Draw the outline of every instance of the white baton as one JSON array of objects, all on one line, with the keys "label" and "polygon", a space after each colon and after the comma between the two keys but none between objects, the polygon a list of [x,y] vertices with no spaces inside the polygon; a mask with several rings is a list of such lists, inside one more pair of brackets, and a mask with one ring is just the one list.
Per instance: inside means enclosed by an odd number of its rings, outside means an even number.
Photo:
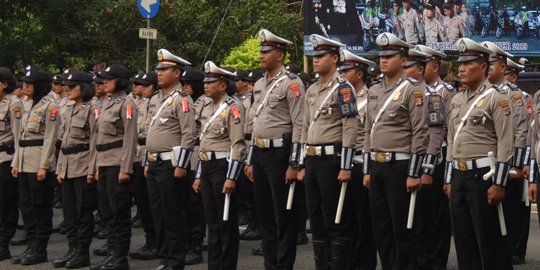
[{"label": "white baton", "polygon": [[342,182],[341,185],[340,195],[339,198],[338,203],[335,220],[335,224],[340,224],[343,210],[344,203],[346,192],[348,182]]},{"label": "white baton", "polygon": [[229,216],[230,200],[230,193],[226,193],[225,196],[224,206],[223,217],[223,221],[228,221]]},{"label": "white baton", "polygon": [[[491,150],[488,154],[490,165],[490,171],[485,174],[484,173],[483,179],[486,181],[492,177],[495,173],[496,167],[496,160],[493,152]],[[497,204],[497,208],[499,223],[502,237],[507,235],[503,209],[501,203]]]},{"label": "white baton", "polygon": [[292,205],[294,196],[295,188],[295,183],[297,182],[292,182],[289,186],[288,198],[287,201],[286,210],[290,210],[292,209]]}]

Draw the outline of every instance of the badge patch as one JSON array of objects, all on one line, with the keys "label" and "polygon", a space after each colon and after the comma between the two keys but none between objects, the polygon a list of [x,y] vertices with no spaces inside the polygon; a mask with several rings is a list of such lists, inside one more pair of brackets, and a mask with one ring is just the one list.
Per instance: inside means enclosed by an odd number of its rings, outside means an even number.
[{"label": "badge patch", "polygon": [[235,124],[236,124],[240,123],[240,119],[241,115],[240,111],[236,105],[230,105],[233,116],[235,120]]},{"label": "badge patch", "polygon": [[521,96],[518,94],[513,95],[512,97],[517,105],[519,106],[523,106],[523,104]]},{"label": "badge patch", "polygon": [[51,121],[55,121],[58,113],[58,111],[56,107],[55,107],[51,109],[50,112],[50,119]]},{"label": "badge patch", "polygon": [[288,89],[291,90],[295,99],[299,99],[300,98],[302,93],[301,92],[300,84],[298,83],[294,83],[290,85],[289,85]]},{"label": "badge patch", "polygon": [[188,100],[184,98],[183,100],[182,98],[182,110],[184,113],[189,112],[189,104]]},{"label": "badge patch", "polygon": [[397,101],[400,97],[401,94],[400,91],[398,91],[394,93],[392,97],[392,100]]},{"label": "badge patch", "polygon": [[509,115],[510,113],[509,102],[505,100],[503,101],[501,101],[500,100],[499,105],[502,109],[504,111],[505,115]]},{"label": "badge patch", "polygon": [[414,91],[413,93],[415,100],[415,105],[417,106],[421,106],[423,103],[423,95],[421,91]]},{"label": "badge patch", "polygon": [[479,107],[482,107],[484,100],[482,99],[480,99],[476,105],[477,109]]},{"label": "badge patch", "polygon": [[[356,117],[357,115],[357,108],[355,96],[352,89],[347,85],[343,85],[342,88],[339,89],[338,94],[338,107],[341,117]],[[331,109],[330,107],[328,113],[331,114]]]},{"label": "badge patch", "polygon": [[352,100],[352,90],[349,88],[342,88],[341,90],[340,88],[340,93],[343,98],[343,102],[346,103],[350,103]]},{"label": "badge patch", "polygon": [[95,115],[96,120],[99,116],[100,114],[101,113],[99,108],[96,108],[94,109]]},{"label": "badge patch", "polygon": [[533,110],[533,103],[532,99],[528,99],[527,102],[527,106],[528,116],[531,117]]},{"label": "badge patch", "polygon": [[16,119],[20,119],[22,115],[21,111],[21,107],[20,106],[16,106],[12,109]]},{"label": "badge patch", "polygon": [[132,115],[133,109],[132,105],[128,104],[125,108],[126,108],[126,118],[128,119],[132,119]]}]

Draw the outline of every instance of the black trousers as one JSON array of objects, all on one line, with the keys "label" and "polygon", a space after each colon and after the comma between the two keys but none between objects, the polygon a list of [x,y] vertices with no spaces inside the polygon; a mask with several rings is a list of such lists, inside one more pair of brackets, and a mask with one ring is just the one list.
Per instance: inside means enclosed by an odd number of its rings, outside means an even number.
[{"label": "black trousers", "polygon": [[352,180],[348,183],[346,201],[348,211],[350,211],[351,221],[351,227],[352,231],[354,248],[352,261],[355,270],[372,270],[376,269],[377,263],[377,251],[375,246],[370,208],[369,195],[369,190],[363,186],[363,177],[362,166],[357,166],[356,163],[352,169]]},{"label": "black trousers", "polygon": [[203,202],[208,229],[208,270],[231,270],[237,268],[239,245],[239,239],[237,201],[236,194],[232,193],[230,197],[230,205],[228,221],[223,221],[223,215],[225,195],[222,191],[228,167],[228,162],[224,159],[210,161],[203,161],[202,165],[200,190]]},{"label": "black trousers", "polygon": [[445,268],[447,264],[450,250],[452,230],[449,208],[449,200],[443,190],[444,182],[444,170],[445,162],[436,166],[433,176],[433,226],[435,233],[434,238],[435,246],[432,252],[434,266],[441,268]]},{"label": "black trousers", "polygon": [[524,257],[526,255],[527,245],[529,237],[530,222],[531,214],[531,209],[530,205],[526,207],[524,202],[517,208],[520,213],[519,218],[519,234],[516,246],[515,245],[514,254],[516,256],[520,256]]},{"label": "black trousers", "polygon": [[476,270],[481,269],[487,270],[498,269],[511,269],[511,265],[503,265],[503,240],[500,230],[497,211],[497,207],[488,204],[487,195],[488,188],[492,185],[491,181],[483,181],[482,176],[489,171],[489,167],[463,172],[454,169],[451,185],[450,209],[454,234],[454,239],[459,269],[463,270],[472,269]]},{"label": "black trousers", "polygon": [[87,177],[83,176],[83,177],[63,179],[62,184],[62,202],[64,219],[69,248],[77,248],[81,252],[87,252],[91,243],[93,234],[94,224],[93,212],[97,206],[97,188],[95,183],[87,184]]},{"label": "black trousers", "polygon": [[339,160],[332,155],[314,157],[308,156],[305,161],[305,177],[306,195],[308,206],[308,210],[313,239],[319,241],[324,241],[329,244],[340,238],[351,238],[351,234],[349,216],[349,211],[345,208],[343,212],[340,224],[335,224],[335,219],[337,207],[341,186],[337,179],[340,169],[339,164]]},{"label": "black trousers", "polygon": [[146,178],[144,175],[144,167],[141,167],[139,162],[134,164],[134,171],[133,175],[134,185],[134,194],[135,200],[137,207],[138,212],[141,218],[141,221],[144,232],[149,235],[155,235],[155,230],[153,222],[150,204],[149,198]]},{"label": "black trousers", "polygon": [[373,163],[370,174],[370,187],[369,192],[375,242],[380,256],[383,269],[405,270],[416,269],[417,265],[416,258],[416,246],[417,248],[416,236],[413,230],[407,230],[406,226],[410,199],[410,194],[406,190],[406,180],[408,176],[408,160],[402,161],[395,161],[387,163]]},{"label": "black trousers", "polygon": [[[111,229],[113,221],[113,216],[111,208],[108,194],[107,189],[107,181],[109,181],[105,178],[101,179],[97,182],[98,202],[98,209],[100,213],[101,217],[101,224],[103,228],[109,229],[109,234],[111,233]],[[111,237],[107,236],[107,244],[113,245]]]},{"label": "black trousers", "polygon": [[204,238],[206,235],[206,221],[204,215],[204,211],[202,199],[201,194],[195,192],[191,187],[194,181],[195,171],[189,171],[188,176],[189,182],[189,186],[187,189],[187,206],[185,210],[187,228],[187,243],[189,248],[201,247],[203,243]]},{"label": "black trousers", "polygon": [[128,253],[131,241],[131,214],[132,198],[131,194],[133,183],[133,179],[130,181],[122,184],[118,182],[118,177],[120,170],[120,166],[105,166],[103,167],[99,167],[99,182],[106,180],[106,190],[110,208],[112,212],[112,216],[111,231],[108,237],[107,241],[113,245],[113,255],[116,257],[125,257]]},{"label": "black trousers", "polygon": [[185,263],[186,241],[186,230],[185,203],[187,194],[188,184],[187,178],[179,179],[174,177],[174,168],[171,161],[166,161],[150,162],[149,165],[147,182],[150,202],[156,234],[156,238],[161,264],[169,266],[175,269],[183,269]]},{"label": "black trousers", "polygon": [[[415,234],[417,265],[417,269],[433,269],[435,263],[434,250],[436,249],[435,230],[435,220],[434,216],[435,210],[435,200],[436,192],[441,193],[443,188],[438,189],[433,185],[424,185],[421,189],[417,191],[417,195],[415,209],[415,213],[413,221],[413,230]],[[436,166],[436,170],[442,170],[444,175],[444,166]]]},{"label": "black trousers", "polygon": [[297,221],[295,217],[296,211],[293,203],[293,209],[286,210],[289,187],[285,182],[285,174],[288,167],[289,149],[285,148],[278,148],[260,149],[256,147],[253,150],[252,161],[256,204],[259,222],[262,235],[262,244],[265,261],[265,269],[293,269],[296,256],[297,228]]},{"label": "black trousers", "polygon": [[295,192],[293,202],[293,209],[296,222],[297,226],[297,231],[300,233],[306,233],[306,225],[308,218],[308,213],[306,197],[306,191],[305,184],[301,182],[296,182],[295,187]]},{"label": "black trousers", "polygon": [[[505,198],[503,202],[503,207],[505,216],[507,231],[507,237],[505,237],[504,252],[504,260],[511,263],[512,256],[525,256],[526,250],[526,245],[528,236],[530,219],[530,207],[526,207],[523,198],[523,186],[524,180],[508,180],[505,191]],[[525,221],[528,224],[524,224]]]},{"label": "black trousers", "polygon": [[239,177],[237,183],[237,195],[239,203],[239,215],[245,215],[248,219],[248,223],[252,226],[258,227],[258,223],[257,219],[255,202],[254,195],[254,187],[252,182],[248,180],[246,176],[242,173]]},{"label": "black trousers", "polygon": [[15,235],[19,212],[17,204],[19,191],[18,190],[18,184],[17,179],[12,176],[11,171],[11,160],[6,162],[0,163],[0,247],[8,248],[10,239]]},{"label": "black trousers", "polygon": [[54,194],[54,187],[55,177],[54,172],[47,172],[45,180],[39,181],[37,179],[37,173],[19,173],[19,205],[25,227],[30,239],[32,239],[31,244],[41,249],[45,249],[48,243],[49,237],[52,232],[52,220],[53,212],[52,205]]}]

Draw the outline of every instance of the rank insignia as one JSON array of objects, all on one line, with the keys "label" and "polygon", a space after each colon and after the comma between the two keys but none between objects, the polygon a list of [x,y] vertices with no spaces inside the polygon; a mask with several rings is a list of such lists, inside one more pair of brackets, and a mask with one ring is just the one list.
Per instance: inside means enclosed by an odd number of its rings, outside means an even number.
[{"label": "rank insignia", "polygon": [[510,113],[509,102],[506,100],[502,101],[501,102],[500,100],[499,105],[503,110],[505,114],[505,115],[509,115]]},{"label": "rank insignia", "polygon": [[299,83],[294,83],[290,85],[289,85],[288,89],[291,90],[295,99],[299,99],[301,96],[302,95],[300,85]]},{"label": "rank insignia", "polygon": [[416,106],[420,106],[423,105],[423,95],[421,91],[414,91],[413,93],[415,100],[415,104]]},{"label": "rank insignia", "polygon": [[173,103],[173,99],[170,97],[169,97],[166,102],[167,102],[168,107],[169,106]]},{"label": "rank insignia", "polygon": [[184,98],[183,100],[182,98],[182,110],[184,113],[189,112],[189,104],[188,100]]},{"label": "rank insignia", "polygon": [[398,91],[394,93],[392,97],[392,100],[397,101],[400,97],[401,94],[400,91]]},{"label": "rank insignia", "polygon": [[482,99],[480,99],[476,105],[477,108],[482,107],[484,100]]},{"label": "rank insignia", "polygon": [[50,111],[50,119],[51,121],[55,121],[58,113],[58,111],[56,107],[53,107]]},{"label": "rank insignia", "polygon": [[521,96],[518,94],[513,95],[512,97],[517,105],[519,106],[523,106],[523,104]]},{"label": "rank insignia", "polygon": [[235,124],[236,124],[240,123],[240,119],[241,115],[240,111],[236,105],[230,105],[233,116]]},{"label": "rank insignia", "polygon": [[126,108],[126,119],[132,119],[132,115],[133,109],[132,105],[128,104],[125,108]]}]

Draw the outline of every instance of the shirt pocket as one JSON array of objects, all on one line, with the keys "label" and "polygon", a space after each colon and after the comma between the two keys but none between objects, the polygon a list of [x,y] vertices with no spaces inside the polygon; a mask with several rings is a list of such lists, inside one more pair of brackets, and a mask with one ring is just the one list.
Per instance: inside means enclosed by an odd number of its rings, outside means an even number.
[{"label": "shirt pocket", "polygon": [[486,118],[486,117],[482,111],[475,111],[471,112],[467,120],[468,124],[469,124],[473,127],[476,127],[483,126],[485,122]]},{"label": "shirt pocket", "polygon": [[113,136],[118,134],[116,123],[119,119],[119,117],[110,117],[112,118],[103,119],[103,124],[101,128],[102,128],[103,133],[109,135],[113,135]]},{"label": "shirt pocket", "polygon": [[72,120],[71,127],[72,125],[71,132],[71,136],[75,138],[86,138],[86,130],[85,132],[86,121],[82,119],[78,118],[73,118]]},{"label": "shirt pocket", "polygon": [[0,113],[0,131],[5,131],[8,123],[9,123],[9,117],[6,117],[8,113],[8,111],[6,110],[1,110]]}]

